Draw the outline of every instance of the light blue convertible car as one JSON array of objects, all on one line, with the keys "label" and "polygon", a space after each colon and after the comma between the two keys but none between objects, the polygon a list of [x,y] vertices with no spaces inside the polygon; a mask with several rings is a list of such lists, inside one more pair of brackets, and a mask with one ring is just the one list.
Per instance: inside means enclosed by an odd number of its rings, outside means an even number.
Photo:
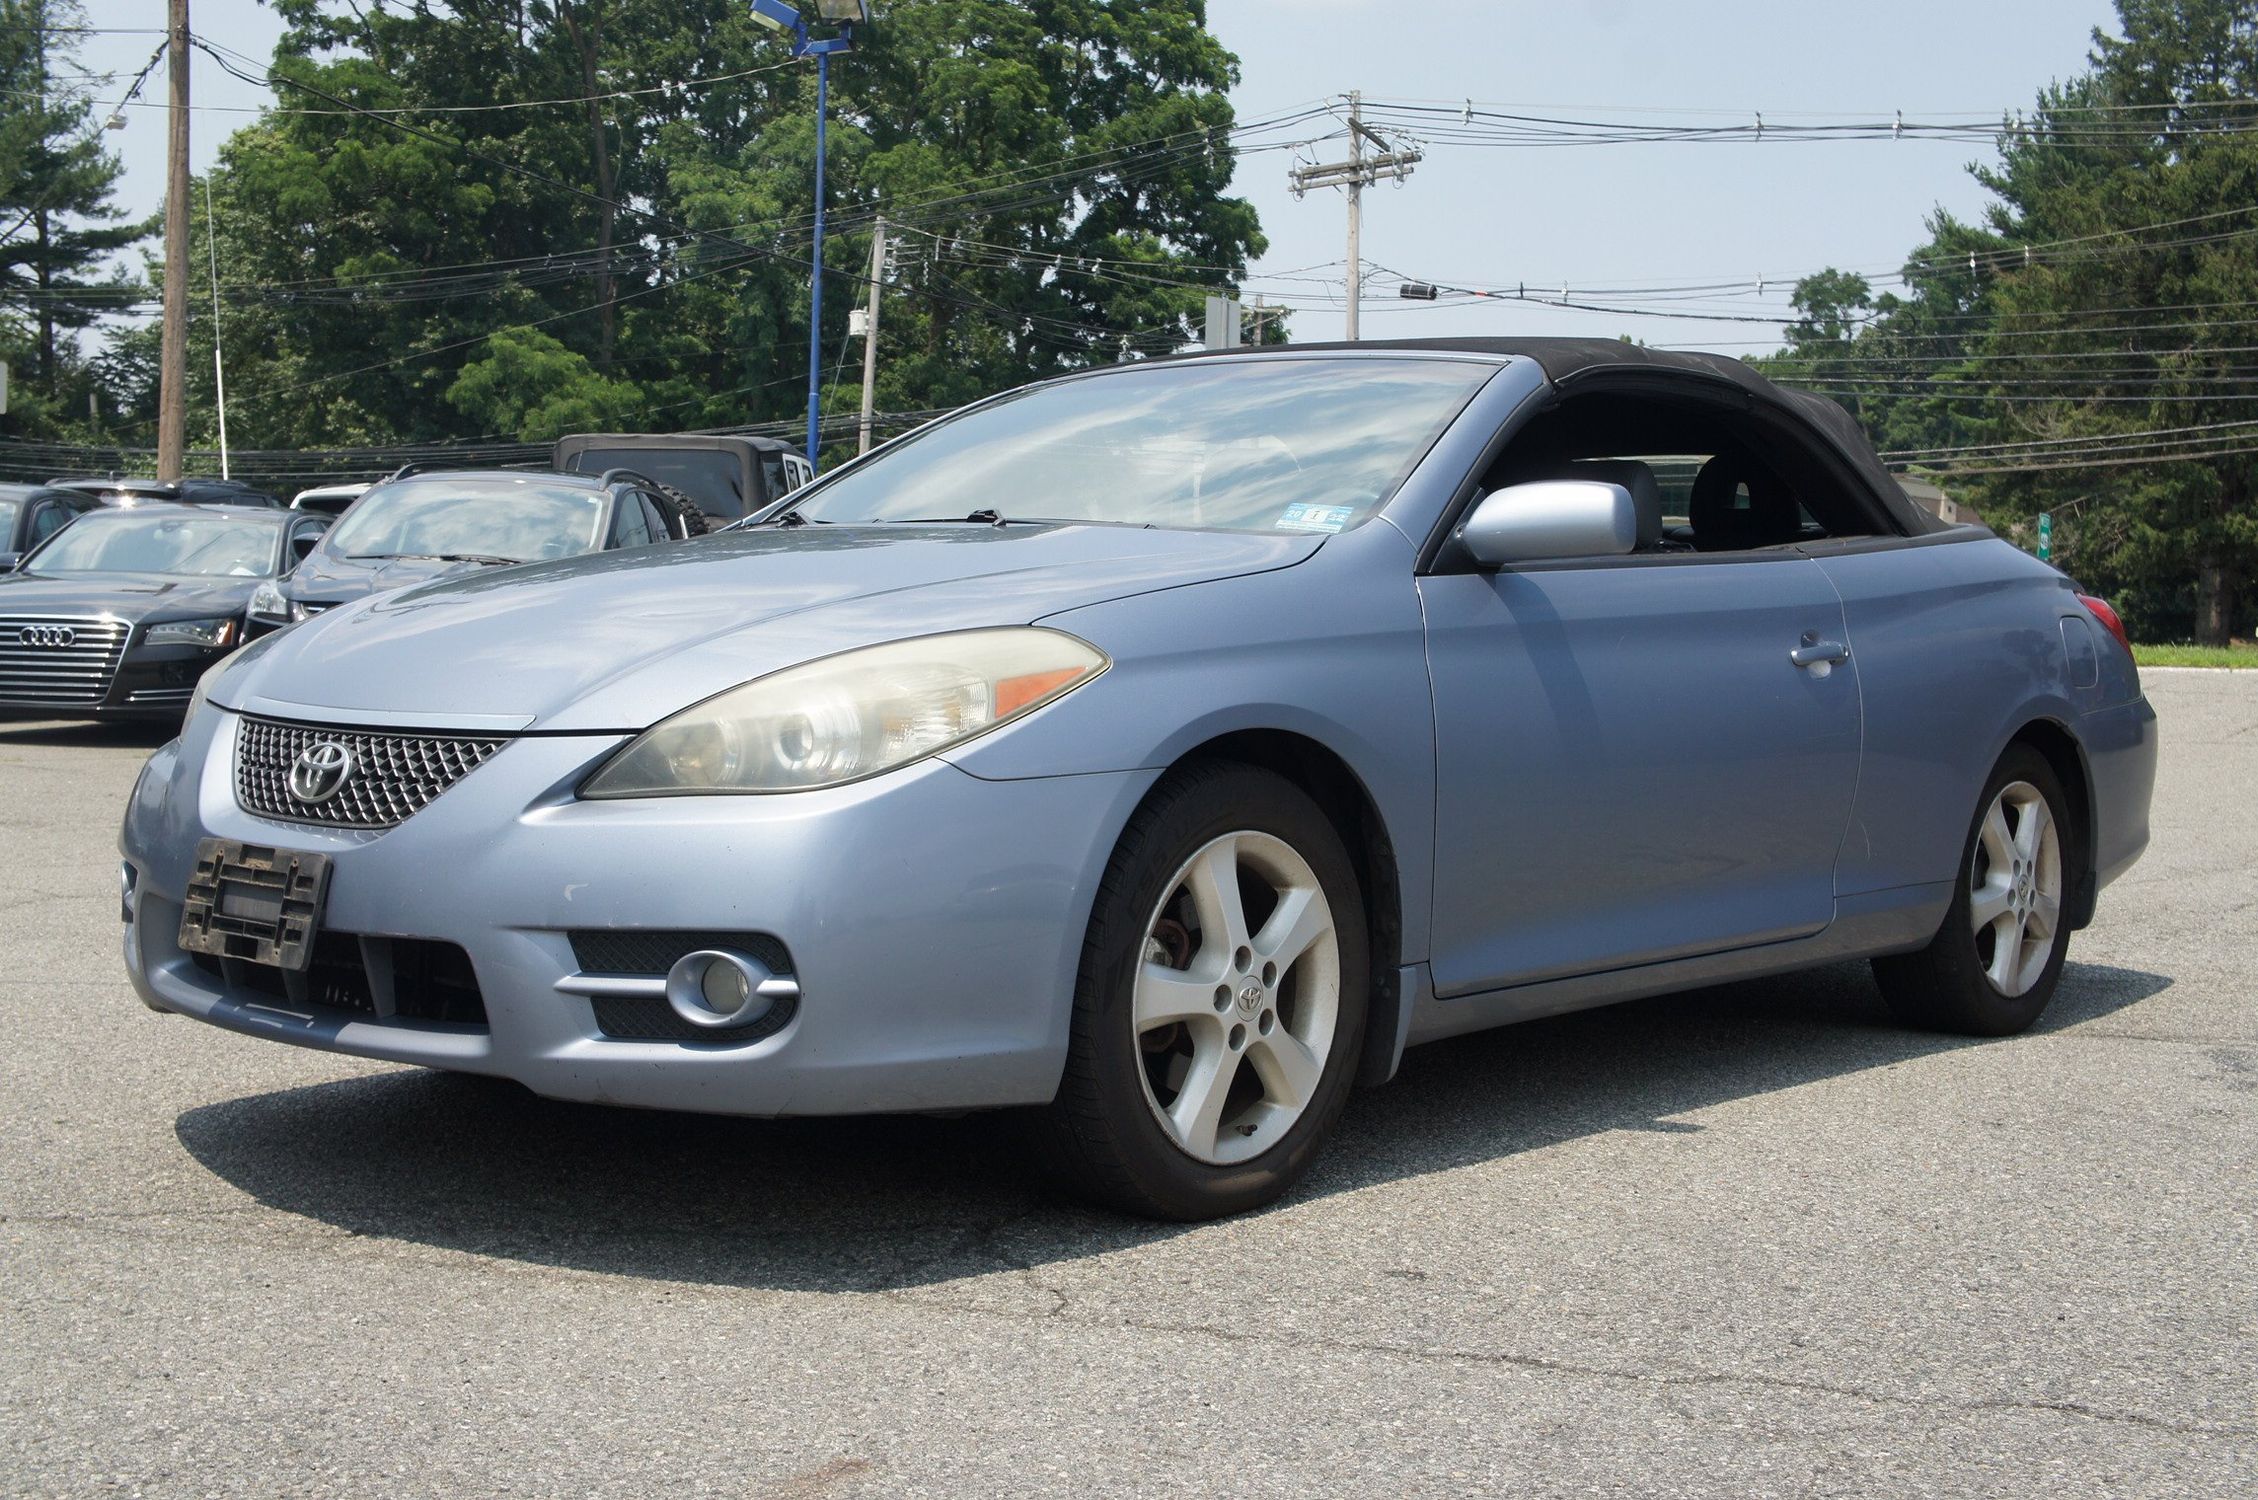
[{"label": "light blue convertible car", "polygon": [[1197,356],[1079,373],[982,402],[845,465],[760,522],[710,539],[439,582],[340,608],[251,645],[210,674],[182,732],[141,774],[123,825],[125,962],[146,1003],[266,1039],[512,1079],[552,1097],[748,1116],[1032,1106],[1076,1187],[1132,1211],[1191,1219],[1266,1202],[1306,1170],[1354,1085],[1388,1079],[1407,1045],[1575,1008],[1862,956],[1909,1022],[1989,1035],[2028,1027],[2054,991],[2070,935],[2145,846],[2156,728],[2114,615],[2063,576],[1979,528],[1942,526],[1909,503],[1837,407],[1777,390],[1734,361],[1602,343],[1533,340],[1372,344]]}]

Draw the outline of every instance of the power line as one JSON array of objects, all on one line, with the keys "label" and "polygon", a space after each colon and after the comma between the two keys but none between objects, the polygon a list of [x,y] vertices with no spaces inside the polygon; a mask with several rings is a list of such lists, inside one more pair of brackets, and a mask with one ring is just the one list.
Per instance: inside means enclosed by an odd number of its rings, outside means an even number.
[{"label": "power line", "polygon": [[[2092,443],[2098,435],[2084,434],[2075,436],[1993,444],[1976,444],[1924,449],[1885,450],[1879,455],[1888,459],[1916,458],[1939,455],[1948,456],[2032,449],[2070,444]],[[2143,429],[2110,435],[2112,440],[2141,439],[2258,427],[2258,419],[2244,420],[2188,426]]]}]

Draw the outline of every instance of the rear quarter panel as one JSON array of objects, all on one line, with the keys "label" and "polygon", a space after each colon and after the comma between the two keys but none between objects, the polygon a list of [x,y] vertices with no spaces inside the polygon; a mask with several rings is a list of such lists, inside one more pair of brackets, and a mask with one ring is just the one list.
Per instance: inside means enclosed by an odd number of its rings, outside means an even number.
[{"label": "rear quarter panel", "polygon": [[2052,720],[2079,738],[2085,714],[2103,707],[2106,693],[2127,691],[2122,675],[2079,687],[2071,676],[2061,621],[2086,616],[2064,576],[2006,543],[1981,532],[1963,539],[1948,532],[1934,541],[1824,554],[1817,560],[1842,597],[1862,695],[1864,742],[1860,780],[1837,869],[1837,895],[1850,896],[1953,879],[1984,779],[2010,739],[2033,719]]}]

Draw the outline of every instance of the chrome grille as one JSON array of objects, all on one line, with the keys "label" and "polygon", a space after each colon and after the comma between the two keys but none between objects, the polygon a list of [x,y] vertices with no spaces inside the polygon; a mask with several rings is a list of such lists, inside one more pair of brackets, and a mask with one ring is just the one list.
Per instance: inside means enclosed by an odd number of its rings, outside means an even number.
[{"label": "chrome grille", "polygon": [[[362,829],[387,829],[416,813],[506,744],[506,739],[359,730],[292,723],[247,716],[240,721],[236,742],[235,785],[239,805],[259,816],[293,822]],[[292,794],[289,783],[292,766],[307,748],[326,743],[342,745],[352,757],[352,769],[341,788],[328,800],[310,805]]]},{"label": "chrome grille", "polygon": [[0,703],[79,708],[103,702],[132,629],[123,621],[104,618],[0,615]]}]

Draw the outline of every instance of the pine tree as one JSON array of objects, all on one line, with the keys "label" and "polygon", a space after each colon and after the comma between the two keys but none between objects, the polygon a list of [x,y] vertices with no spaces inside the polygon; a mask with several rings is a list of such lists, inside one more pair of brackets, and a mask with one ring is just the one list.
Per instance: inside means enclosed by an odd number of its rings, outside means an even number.
[{"label": "pine tree", "polygon": [[0,0],[0,128],[0,339],[29,356],[17,379],[28,406],[11,425],[34,430],[54,422],[66,378],[82,385],[86,376],[72,335],[116,306],[125,279],[108,265],[116,254],[151,232],[148,224],[128,223],[113,198],[123,166],[103,146],[91,99],[74,84],[73,41],[84,14],[67,0]]}]

